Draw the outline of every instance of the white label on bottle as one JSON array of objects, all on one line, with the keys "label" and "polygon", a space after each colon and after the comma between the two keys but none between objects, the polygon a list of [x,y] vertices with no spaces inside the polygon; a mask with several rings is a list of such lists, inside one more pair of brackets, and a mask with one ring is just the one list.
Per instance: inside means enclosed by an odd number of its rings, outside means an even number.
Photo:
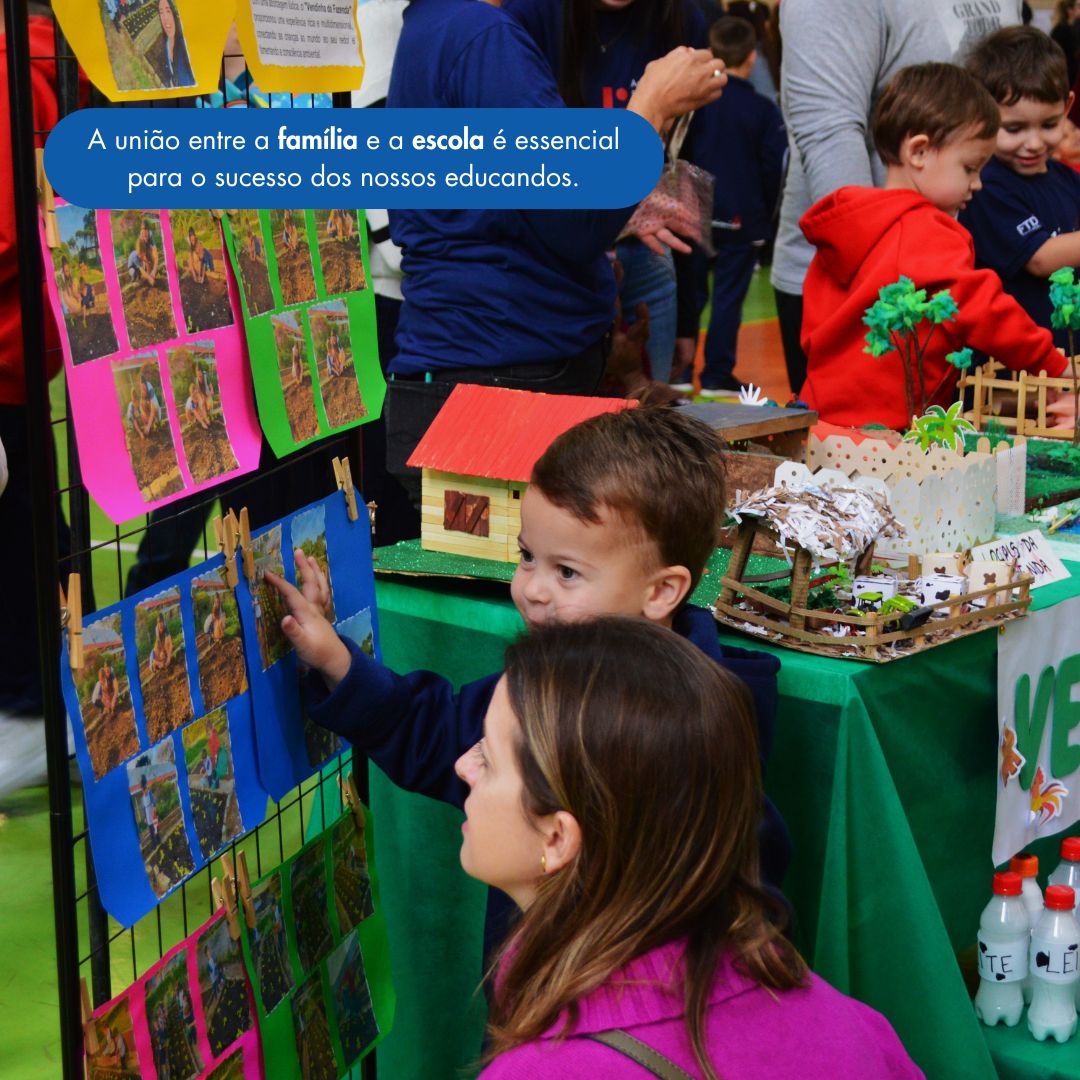
[{"label": "white label on bottle", "polygon": [[1033,937],[1030,948],[1030,974],[1047,982],[1062,984],[1075,982],[1080,975],[1080,943],[1055,941]]},{"label": "white label on bottle", "polygon": [[1022,980],[1027,975],[1027,965],[1029,938],[1026,934],[1003,942],[999,941],[995,942],[986,940],[981,931],[977,934],[978,942],[978,973],[981,978],[990,982],[1004,983]]}]

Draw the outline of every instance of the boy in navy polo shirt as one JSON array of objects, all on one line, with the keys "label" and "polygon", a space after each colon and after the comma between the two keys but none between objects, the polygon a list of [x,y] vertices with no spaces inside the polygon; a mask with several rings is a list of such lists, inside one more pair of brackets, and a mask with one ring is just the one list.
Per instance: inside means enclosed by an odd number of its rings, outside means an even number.
[{"label": "boy in navy polo shirt", "polygon": [[[982,172],[982,188],[958,219],[973,235],[977,265],[996,270],[1004,287],[1040,326],[1050,328],[1051,305],[1047,277],[1060,268],[1080,266],[1080,174],[1050,157],[1064,138],[1064,119],[1072,103],[1065,58],[1058,44],[1034,27],[1011,27],[992,34],[975,49],[968,61],[968,68],[987,88],[999,106],[1001,121],[994,157]],[[1067,347],[1066,331],[1058,330],[1053,333],[1057,346]]]},{"label": "boy in navy polo shirt", "polygon": [[[787,141],[782,115],[776,105],[758,93],[747,79],[757,57],[754,26],[742,18],[726,16],[716,21],[710,29],[710,48],[724,63],[730,78],[723,98],[698,111],[692,133],[694,161],[715,175],[712,239],[717,255],[711,260],[697,252],[696,262],[698,311],[703,310],[708,297],[708,269],[714,269],[711,316],[705,346],[705,364],[701,379],[701,393],[708,398],[740,388],[734,375],[736,348],[742,309],[757,259],[770,237],[782,183]],[[678,388],[689,389],[688,382],[676,381]]]}]

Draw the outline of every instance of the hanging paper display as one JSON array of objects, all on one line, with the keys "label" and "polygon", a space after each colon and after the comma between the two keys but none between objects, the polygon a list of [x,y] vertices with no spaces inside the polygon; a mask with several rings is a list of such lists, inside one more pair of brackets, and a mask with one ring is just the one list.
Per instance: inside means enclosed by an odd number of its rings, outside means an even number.
[{"label": "hanging paper display", "polygon": [[[346,747],[338,735],[311,722],[302,707],[298,661],[279,624],[286,613],[283,599],[265,578],[267,570],[297,585],[293,552],[298,548],[317,559],[331,582],[331,606],[327,614],[340,634],[350,637],[373,656],[377,645],[370,532],[366,514],[354,523],[349,520],[344,495],[337,492],[252,535],[253,581],[242,575],[237,592],[254,710],[259,719],[257,743],[261,783],[275,800],[280,798]],[[342,611],[355,612],[349,618],[339,618]]]},{"label": "hanging paper display", "polygon": [[199,0],[53,0],[52,8],[82,68],[102,93],[112,101],[139,101],[211,93],[218,88],[222,51],[235,12],[232,2],[209,5]]},{"label": "hanging paper display", "polygon": [[264,90],[296,93],[346,91],[359,88],[364,74],[364,60],[356,17],[356,0],[312,5],[296,0],[238,0],[236,11],[237,28],[247,64],[254,81]]},{"label": "hanging paper display", "polygon": [[87,1025],[87,1080],[121,1080],[128,1077],[157,1076],[159,1080],[256,1080],[263,1075],[253,999],[240,943],[231,936],[225,916],[219,913],[177,946],[124,993],[96,1010]]},{"label": "hanging paper display", "polygon": [[49,248],[42,233],[49,292],[64,351],[68,389],[84,481],[91,494],[113,521],[118,523],[256,468],[262,443],[240,329],[234,319],[235,287],[229,279],[220,229],[208,210],[98,212],[58,202],[55,213],[60,246]]},{"label": "hanging paper display", "polygon": [[250,920],[254,924],[245,936],[245,957],[253,987],[268,1076],[336,1080],[386,1036],[394,1019],[395,999],[391,981],[385,921],[380,905],[370,816],[362,807],[346,813],[314,841],[252,886]]},{"label": "hanging paper display", "polygon": [[225,234],[244,307],[249,355],[263,429],[275,453],[280,457],[313,440],[379,416],[386,390],[378,360],[373,291],[370,287],[363,210],[284,210],[237,210],[226,216]]},{"label": "hanging paper display", "polygon": [[268,797],[258,775],[256,745],[237,598],[223,582],[221,556],[87,618],[83,627],[82,666],[72,670],[66,647],[61,663],[65,702],[73,727],[76,755],[82,773],[88,829],[103,906],[122,924],[128,927],[231,841],[263,821]]}]

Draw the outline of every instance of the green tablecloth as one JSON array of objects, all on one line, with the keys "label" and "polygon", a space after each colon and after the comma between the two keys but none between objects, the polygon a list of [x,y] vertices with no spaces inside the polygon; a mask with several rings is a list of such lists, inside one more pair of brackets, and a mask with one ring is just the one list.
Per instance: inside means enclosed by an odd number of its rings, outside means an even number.
[{"label": "green tablecloth", "polygon": [[[989,891],[996,755],[996,633],[986,632],[892,664],[873,666],[781,650],[781,700],[766,787],[792,831],[795,851],[785,890],[796,909],[795,939],[816,971],[835,985],[885,1013],[911,1053],[930,1078],[994,1077],[991,1049],[1007,1076],[1005,1058],[1038,1051],[1054,1060],[1054,1047],[1038,1047],[1023,1031],[982,1033],[955,957],[970,946]],[[461,816],[451,808],[399,791],[372,767],[371,800],[379,830],[380,866],[398,998],[396,1027],[379,1051],[379,1074],[392,1079],[457,1080],[478,1053],[485,1009],[475,992],[479,979],[485,889],[465,877],[457,864]],[[461,683],[498,669],[504,644],[521,629],[504,586],[416,579],[379,579],[377,593],[384,660],[399,671],[430,667]],[[1080,577],[1037,594],[1039,607],[1080,591]],[[748,640],[722,634],[723,639],[745,646]]]}]

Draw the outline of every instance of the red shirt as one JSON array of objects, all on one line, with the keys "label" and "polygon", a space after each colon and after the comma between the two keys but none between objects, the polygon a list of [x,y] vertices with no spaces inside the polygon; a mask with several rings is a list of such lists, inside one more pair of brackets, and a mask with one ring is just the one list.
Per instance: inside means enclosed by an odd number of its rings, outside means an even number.
[{"label": "red shirt", "polygon": [[[1003,288],[994,271],[975,269],[973,238],[957,221],[914,191],[850,187],[840,188],[810,208],[799,223],[807,237],[818,249],[804,284],[802,343],[808,359],[808,375],[800,396],[828,422],[853,427],[876,422],[902,431],[910,426],[900,357],[894,352],[877,359],[866,352],[864,313],[878,298],[878,290],[905,275],[929,295],[947,288],[960,309],[953,320],[935,328],[922,362],[928,403],[946,405],[956,400],[959,371],[944,359],[947,353],[969,346],[994,357],[1009,368],[1058,376],[1067,368],[1064,356],[1055,349],[1050,331],[1037,325]],[[919,336],[925,341],[930,324],[925,322]]]}]

